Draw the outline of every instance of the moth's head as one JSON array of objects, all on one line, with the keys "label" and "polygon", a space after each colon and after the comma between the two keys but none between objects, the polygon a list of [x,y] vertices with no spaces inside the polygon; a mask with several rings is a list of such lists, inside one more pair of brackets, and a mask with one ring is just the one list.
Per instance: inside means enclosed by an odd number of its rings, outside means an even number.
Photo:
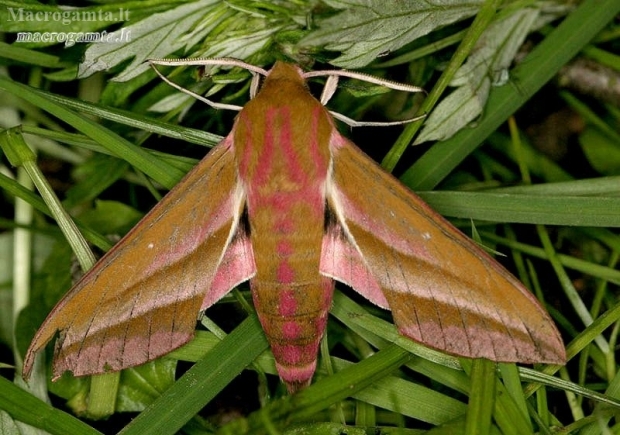
[{"label": "moth's head", "polygon": [[281,85],[284,83],[294,83],[306,88],[305,80],[302,69],[296,65],[284,62],[278,61],[274,65],[268,72],[268,74],[263,84],[262,89],[272,84],[277,83]]}]

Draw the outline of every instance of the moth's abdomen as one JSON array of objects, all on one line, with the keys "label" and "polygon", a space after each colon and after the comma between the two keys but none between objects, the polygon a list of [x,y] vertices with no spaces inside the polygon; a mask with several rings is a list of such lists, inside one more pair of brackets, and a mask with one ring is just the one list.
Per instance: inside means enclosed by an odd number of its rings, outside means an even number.
[{"label": "moth's abdomen", "polygon": [[[269,194],[265,193],[257,198],[248,198],[249,206],[248,216],[251,228],[250,235],[256,260],[256,276],[250,281],[255,307],[272,349],[280,376],[286,383],[290,392],[309,384],[316,365],[318,344],[324,332],[333,292],[333,281],[320,275],[319,270],[323,233],[323,222],[324,208],[319,198],[319,189],[315,188],[286,193],[279,191]],[[251,204],[257,199],[258,204]]]},{"label": "moth's abdomen", "polygon": [[252,290],[255,306],[274,355],[279,375],[292,392],[309,384],[316,367],[319,342],[325,330],[328,313],[331,303],[334,285],[334,281],[317,274],[317,280],[313,282],[281,284],[252,280]]}]

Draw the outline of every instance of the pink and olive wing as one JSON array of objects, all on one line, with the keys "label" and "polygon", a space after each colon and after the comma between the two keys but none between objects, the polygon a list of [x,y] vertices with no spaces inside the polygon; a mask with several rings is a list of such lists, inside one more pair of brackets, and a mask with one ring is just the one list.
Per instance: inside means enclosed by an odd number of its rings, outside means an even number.
[{"label": "pink and olive wing", "polygon": [[217,146],[173,189],[148,214],[74,286],[52,311],[37,333],[28,351],[24,371],[26,375],[31,371],[35,353],[60,332],[55,350],[54,373],[56,378],[68,369],[78,376],[118,370],[150,361],[184,344],[192,338],[199,311],[215,302],[235,285],[251,277],[255,272],[252,250],[240,217],[244,206],[244,195],[237,178],[232,140],[231,135]]},{"label": "pink and olive wing", "polygon": [[557,329],[548,315],[526,288],[514,277],[476,245],[353,145],[338,134],[334,134],[330,142],[334,167],[326,186],[330,214],[324,239],[321,266],[321,273],[347,284],[376,304],[391,309],[396,325],[402,334],[437,349],[467,357],[484,357],[495,361],[564,363],[565,351]]}]

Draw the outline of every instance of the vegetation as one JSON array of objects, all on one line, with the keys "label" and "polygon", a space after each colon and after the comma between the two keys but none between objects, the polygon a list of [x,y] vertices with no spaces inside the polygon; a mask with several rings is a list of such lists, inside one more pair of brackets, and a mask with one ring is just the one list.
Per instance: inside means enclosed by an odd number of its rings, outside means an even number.
[{"label": "vegetation", "polygon": [[[620,380],[615,354],[620,314],[618,299],[620,240],[620,169],[618,92],[619,0],[586,0],[579,4],[538,0],[411,1],[337,0],[254,1],[250,0],[149,0],[94,3],[78,8],[0,0],[0,63],[0,147],[0,368],[0,433],[25,433],[24,424],[57,434],[132,433],[409,434],[429,432],[454,434],[617,433],[620,402],[616,386]],[[429,115],[404,127],[341,129],[437,210],[491,250],[544,302],[567,342],[568,365],[526,367],[460,359],[429,350],[398,335],[389,314],[359,300],[348,290],[338,287],[314,385],[291,397],[278,382],[272,357],[254,314],[245,312],[249,293],[246,286],[208,311],[193,342],[161,359],[117,374],[78,379],[66,374],[56,383],[47,383],[52,350],[38,363],[28,384],[21,380],[22,359],[35,330],[70,285],[76,257],[83,270],[93,265],[94,254],[107,250],[208,151],[230,130],[234,113],[212,109],[161,82],[144,61],[153,57],[233,57],[268,68],[276,60],[295,62],[307,69],[348,68],[426,88],[429,95],[415,98],[346,80],[329,108],[354,119],[378,121]],[[237,69],[160,68],[174,82],[219,102],[241,105],[247,100],[250,75]],[[103,39],[98,43],[85,43],[94,33]]]}]

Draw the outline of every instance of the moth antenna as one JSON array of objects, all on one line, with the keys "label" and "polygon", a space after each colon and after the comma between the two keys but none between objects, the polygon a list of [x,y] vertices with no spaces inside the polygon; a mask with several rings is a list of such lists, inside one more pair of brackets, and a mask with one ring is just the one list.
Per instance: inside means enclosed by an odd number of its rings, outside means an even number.
[{"label": "moth antenna", "polygon": [[371,75],[345,70],[326,70],[322,71],[316,71],[304,72],[303,77],[307,79],[315,77],[330,76],[328,77],[337,76],[347,77],[387,87],[391,89],[415,93],[421,92],[426,93],[426,92],[423,88],[376,77]]},{"label": "moth antenna", "polygon": [[228,66],[239,67],[247,70],[252,73],[253,77],[250,89],[250,95],[253,99],[258,90],[260,75],[267,76],[267,71],[261,68],[234,58],[197,58],[193,59],[151,59],[147,60],[158,76],[169,85],[203,102],[211,107],[216,109],[240,111],[242,106],[214,102],[194,92],[184,88],[171,81],[158,71],[155,65],[174,66],[208,66],[212,65],[219,66]]},{"label": "moth antenna", "polygon": [[404,120],[387,122],[379,121],[357,121],[339,113],[333,111],[329,111],[332,116],[337,119],[352,127],[365,127],[376,126],[381,127],[402,125],[413,122],[417,121],[426,117],[426,114],[421,115],[416,117],[410,118]]},{"label": "moth antenna", "polygon": [[151,64],[170,66],[226,66],[239,67],[260,75],[267,76],[268,74],[266,70],[257,66],[250,64],[234,58],[191,58],[187,59],[152,59],[146,60]]},{"label": "moth antenna", "polygon": [[[415,93],[422,92],[427,93],[424,89],[420,87],[401,83],[372,76],[367,74],[354,72],[345,70],[327,70],[323,71],[312,71],[304,73],[303,76],[306,79],[314,77],[328,76],[319,101],[324,105],[331,99],[336,90],[340,76],[351,78],[387,87],[396,90]],[[352,127],[373,126],[393,126],[407,124],[425,118],[426,114],[404,120],[389,122],[357,121],[350,118],[337,112],[330,111],[333,117]]]},{"label": "moth antenna", "polygon": [[173,82],[166,77],[156,68],[155,63],[152,63],[149,59],[149,64],[160,78],[169,85],[176,89],[201,101],[205,103],[211,107],[216,109],[229,110],[240,111],[242,108],[242,106],[233,105],[221,103],[217,103],[210,100]]}]

